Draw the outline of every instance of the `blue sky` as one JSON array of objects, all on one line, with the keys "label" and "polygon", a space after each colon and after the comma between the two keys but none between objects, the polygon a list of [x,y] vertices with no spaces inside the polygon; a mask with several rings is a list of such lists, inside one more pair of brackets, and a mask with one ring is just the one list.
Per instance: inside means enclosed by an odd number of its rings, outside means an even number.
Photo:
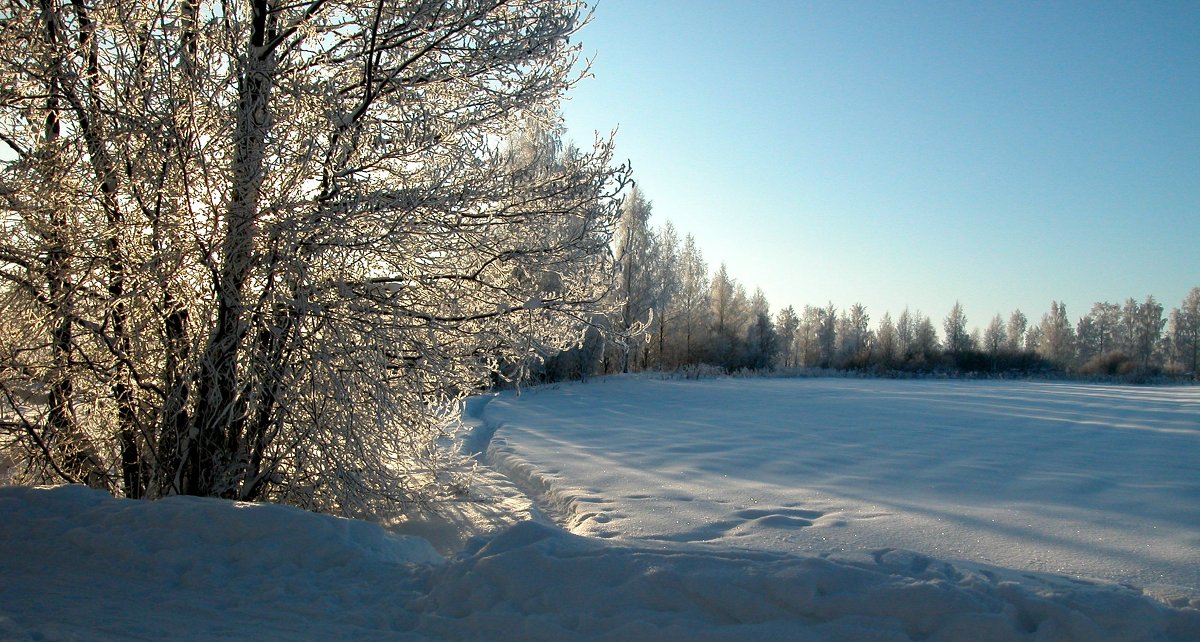
[{"label": "blue sky", "polygon": [[957,299],[975,326],[1020,307],[1034,322],[1058,299],[1076,319],[1096,301],[1155,296],[1170,310],[1200,281],[1200,2],[1001,2],[671,2],[655,0],[600,0],[593,22],[579,34],[594,75],[575,89],[562,107],[570,136],[581,144],[618,126],[617,157],[632,161],[637,182],[653,203],[655,224],[668,220],[696,237],[712,269],[722,260],[747,288],[762,287],[775,310],[784,305],[864,303],[875,322],[887,310],[895,317],[905,306],[925,312],[939,325]]}]

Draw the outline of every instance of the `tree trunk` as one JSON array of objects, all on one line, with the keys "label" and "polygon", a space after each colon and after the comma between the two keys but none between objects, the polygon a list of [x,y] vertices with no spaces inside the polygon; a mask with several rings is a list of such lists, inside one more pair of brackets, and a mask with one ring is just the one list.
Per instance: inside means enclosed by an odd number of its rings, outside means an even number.
[{"label": "tree trunk", "polygon": [[273,54],[266,48],[269,8],[266,0],[252,1],[253,18],[245,67],[240,75],[230,204],[226,213],[217,281],[217,321],[200,362],[200,386],[196,412],[185,448],[183,484],[182,493],[197,495],[217,495],[228,491],[236,477],[234,457],[241,441],[246,412],[245,400],[238,395],[239,358],[247,328],[244,287],[253,261],[259,193],[262,184],[266,136],[270,127],[269,108]]}]

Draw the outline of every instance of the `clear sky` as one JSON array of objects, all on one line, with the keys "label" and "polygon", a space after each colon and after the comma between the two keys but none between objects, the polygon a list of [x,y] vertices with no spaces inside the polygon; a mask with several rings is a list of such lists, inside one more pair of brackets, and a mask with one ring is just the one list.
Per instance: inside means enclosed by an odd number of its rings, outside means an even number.
[{"label": "clear sky", "polygon": [[562,106],[570,137],[582,144],[617,127],[617,157],[632,161],[636,180],[653,203],[655,225],[668,219],[698,241],[712,269],[723,260],[741,284],[763,289],[775,310],[787,304],[866,304],[874,325],[886,310],[895,317],[906,306],[926,312],[938,326],[958,299],[974,327],[1020,307],[1034,323],[1057,299],[1074,321],[1098,301],[1155,296],[1170,311],[1200,279],[1200,2],[727,2],[644,0],[600,0],[593,21],[579,35],[595,77],[582,83]]}]

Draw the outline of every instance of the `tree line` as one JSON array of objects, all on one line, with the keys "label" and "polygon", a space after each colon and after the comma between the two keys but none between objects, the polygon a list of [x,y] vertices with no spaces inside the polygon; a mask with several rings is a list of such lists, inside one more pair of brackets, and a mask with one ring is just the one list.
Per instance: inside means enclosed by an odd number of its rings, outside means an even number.
[{"label": "tree line", "polygon": [[[859,303],[842,310],[829,303],[823,306],[783,307],[773,313],[761,288],[752,291],[732,276],[723,262],[711,273],[692,235],[683,235],[668,221],[651,227],[651,202],[635,187],[623,205],[615,242],[618,314],[594,320],[594,328],[579,347],[547,360],[534,374],[544,380],[584,378],[593,374],[649,370],[666,371],[704,367],[725,373],[806,368],[865,371],[881,374],[903,372],[1122,377],[1133,381],[1158,376],[1195,379],[1200,358],[1200,288],[1193,288],[1179,306],[1168,311],[1153,296],[1121,303],[1099,302],[1073,323],[1063,305],[1055,300],[1039,319],[1031,319],[1020,310],[990,319],[982,329],[970,325],[961,304],[956,303],[944,318],[936,320],[918,310],[903,309],[896,318],[886,311],[874,324],[867,309]],[[605,339],[613,333],[627,337],[622,342]]]}]

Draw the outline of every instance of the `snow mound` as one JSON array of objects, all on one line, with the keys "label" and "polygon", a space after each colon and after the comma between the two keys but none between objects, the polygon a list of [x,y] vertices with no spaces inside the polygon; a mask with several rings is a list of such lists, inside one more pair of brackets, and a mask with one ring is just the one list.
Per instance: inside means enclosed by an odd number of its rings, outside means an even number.
[{"label": "snow mound", "polygon": [[317,514],[286,506],[237,502],[195,497],[173,497],[153,502],[121,500],[82,486],[0,488],[0,518],[10,547],[58,537],[80,564],[126,565],[131,566],[150,564],[154,571],[166,566],[189,571],[198,553],[206,554],[210,567],[204,573],[219,575],[222,571],[319,572],[348,565],[390,563],[437,563],[445,560],[423,539],[393,534],[372,523]]},{"label": "snow mound", "polygon": [[443,560],[424,540],[390,534],[377,526],[279,507],[186,498],[149,502],[118,500],[81,487],[0,489],[0,640],[255,639],[690,640],[786,639],[791,640],[1200,640],[1200,611],[1167,607],[1120,585],[1016,582],[997,574],[961,568],[908,551],[887,549],[858,560],[739,550],[718,551],[693,545],[635,545],[582,537],[533,521],[520,522],[489,539],[478,539],[455,559]]},{"label": "snow mound", "polygon": [[359,605],[363,591],[386,591],[397,573],[411,585],[420,578],[411,570],[445,562],[424,539],[393,534],[372,523],[315,514],[289,507],[178,496],[153,502],[118,499],[82,486],[0,487],[0,639],[141,639],[241,637],[264,626],[283,637],[313,639],[344,630],[375,629],[374,617]]},{"label": "snow mound", "polygon": [[437,636],[458,637],[465,622],[473,632],[515,632],[514,637],[533,639],[593,638],[619,640],[787,639],[792,640],[1144,640],[1193,639],[1200,634],[1200,612],[1170,609],[1119,585],[1035,586],[1005,580],[992,573],[968,571],[905,551],[881,551],[869,562],[747,551],[634,547],[574,535],[534,522],[525,522],[506,531],[470,556],[441,568],[429,595],[417,601],[430,616],[424,622],[425,630]]}]

